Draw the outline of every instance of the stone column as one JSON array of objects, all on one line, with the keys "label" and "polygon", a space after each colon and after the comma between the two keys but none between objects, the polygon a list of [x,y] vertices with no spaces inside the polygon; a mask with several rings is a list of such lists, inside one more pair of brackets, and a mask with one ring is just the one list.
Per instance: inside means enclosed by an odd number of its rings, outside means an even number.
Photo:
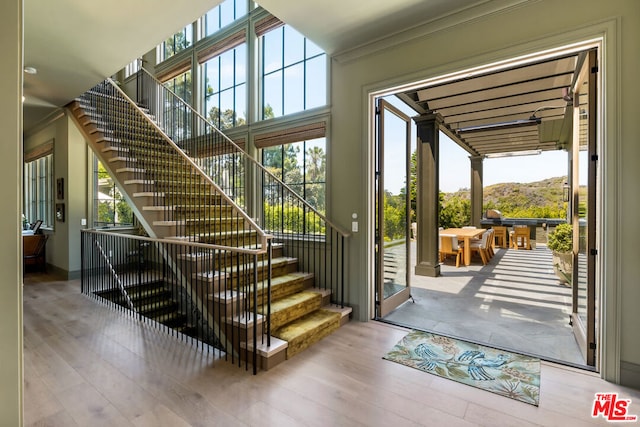
[{"label": "stone column", "polygon": [[418,275],[435,277],[440,275],[440,266],[438,253],[439,183],[439,129],[442,119],[439,115],[425,115],[414,118],[417,128],[417,175],[416,180],[417,204],[416,209],[417,233],[416,244],[417,248],[415,274]]},{"label": "stone column", "polygon": [[477,227],[481,227],[481,222],[483,210],[483,157],[475,156],[470,158],[471,168],[471,225],[475,225]]}]

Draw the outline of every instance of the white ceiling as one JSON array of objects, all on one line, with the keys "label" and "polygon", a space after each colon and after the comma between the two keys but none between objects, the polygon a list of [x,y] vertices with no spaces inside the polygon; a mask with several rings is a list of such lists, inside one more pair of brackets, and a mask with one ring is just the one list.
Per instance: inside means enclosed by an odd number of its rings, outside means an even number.
[{"label": "white ceiling", "polygon": [[[218,4],[222,0],[192,0],[185,2],[170,0],[115,0],[105,3],[71,0],[24,0],[24,64],[38,69],[37,75],[24,74],[24,129],[28,129],[52,112],[106,77],[112,74]],[[351,1],[337,0],[260,0],[260,4],[283,21],[291,25],[331,54],[348,50],[369,42],[489,1],[487,0],[384,0]]]},{"label": "white ceiling", "polygon": [[187,3],[173,0],[114,0],[105,3],[71,0],[24,0],[24,65],[38,69],[36,75],[24,74],[24,129],[27,130],[58,107],[62,106],[94,85],[151,49],[165,38],[196,19],[222,0],[191,0]]},{"label": "white ceiling", "polygon": [[346,51],[351,49],[444,17],[488,2],[489,0],[304,0],[260,0],[259,3],[273,14],[302,33],[329,53],[333,54]]}]

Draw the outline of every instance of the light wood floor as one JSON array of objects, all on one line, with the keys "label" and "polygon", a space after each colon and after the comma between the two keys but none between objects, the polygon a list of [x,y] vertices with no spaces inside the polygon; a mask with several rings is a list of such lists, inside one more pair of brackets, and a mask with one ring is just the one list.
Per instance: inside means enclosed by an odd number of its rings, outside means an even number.
[{"label": "light wood floor", "polygon": [[590,418],[595,392],[619,392],[623,397],[632,399],[631,413],[640,415],[640,392],[604,382],[594,374],[543,362],[539,408],[383,360],[382,356],[407,332],[403,329],[375,322],[352,322],[311,348],[269,371],[255,375],[151,329],[80,294],[78,281],[48,281],[46,277],[33,274],[25,277],[24,298],[25,426],[224,426],[247,425],[272,426],[398,426],[413,425],[444,426],[520,426],[543,425],[573,426],[607,424],[602,418]]}]

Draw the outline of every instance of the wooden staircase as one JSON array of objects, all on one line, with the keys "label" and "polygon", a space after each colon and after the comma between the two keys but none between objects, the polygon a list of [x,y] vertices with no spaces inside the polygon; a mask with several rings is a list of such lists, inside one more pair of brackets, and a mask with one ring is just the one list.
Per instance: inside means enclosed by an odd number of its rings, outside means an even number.
[{"label": "wooden staircase", "polygon": [[[149,236],[169,241],[192,242],[251,249],[264,248],[265,242],[250,219],[171,144],[148,116],[125,98],[94,89],[68,105],[68,110],[90,146],[124,194]],[[267,253],[260,254],[256,268],[258,283],[255,292],[248,285],[247,278],[253,276],[252,265],[238,262],[240,255],[211,256],[211,252],[195,249],[175,254],[170,263],[199,291],[190,293],[191,298],[203,300],[209,324],[216,324],[222,335],[219,341],[239,354],[253,350],[252,330],[257,327],[259,367],[265,370],[296,354],[333,332],[349,319],[351,308],[331,306],[331,292],[314,287],[315,274],[299,271],[297,258],[286,256],[284,245],[273,243],[271,263]],[[254,308],[255,300],[258,317],[247,321],[243,314]],[[266,319],[270,319],[270,346],[265,336]],[[107,113],[104,103],[116,104],[115,112]],[[270,306],[268,295],[269,268],[271,272]],[[234,333],[234,326],[243,329],[243,333]]]}]

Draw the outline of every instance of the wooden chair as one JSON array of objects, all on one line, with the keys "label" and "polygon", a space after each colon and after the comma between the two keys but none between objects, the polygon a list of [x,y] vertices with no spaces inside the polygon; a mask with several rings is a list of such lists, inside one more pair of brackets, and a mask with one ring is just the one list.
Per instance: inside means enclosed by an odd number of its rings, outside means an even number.
[{"label": "wooden chair", "polygon": [[475,253],[479,253],[481,257],[483,265],[486,265],[489,261],[491,257],[489,249],[490,243],[491,231],[488,230],[483,233],[482,238],[479,242],[475,241],[470,244],[470,249],[472,254]]},{"label": "wooden chair", "polygon": [[511,247],[514,249],[524,249],[531,250],[530,237],[530,228],[526,225],[514,225],[513,230],[510,234],[511,242]]},{"label": "wooden chair", "polygon": [[440,251],[439,249],[440,262],[444,262],[448,255],[456,255],[456,267],[459,267],[461,262],[463,262],[463,256],[464,258],[463,249],[463,245],[458,243],[457,235],[441,234],[440,237]]},{"label": "wooden chair", "polygon": [[46,252],[45,252],[48,235],[42,234],[36,234],[34,235],[23,236],[23,267],[26,271],[26,265],[35,265],[40,267],[41,271],[46,272]]},{"label": "wooden chair", "polygon": [[497,246],[503,248],[508,248],[508,242],[507,227],[505,226],[495,226],[491,228],[494,230],[494,237],[495,235],[494,242],[495,246]]},{"label": "wooden chair", "polygon": [[495,244],[495,233],[493,229],[488,229],[488,230],[484,232],[488,234],[487,239],[487,252],[489,256],[490,260],[495,254],[494,248]]}]

